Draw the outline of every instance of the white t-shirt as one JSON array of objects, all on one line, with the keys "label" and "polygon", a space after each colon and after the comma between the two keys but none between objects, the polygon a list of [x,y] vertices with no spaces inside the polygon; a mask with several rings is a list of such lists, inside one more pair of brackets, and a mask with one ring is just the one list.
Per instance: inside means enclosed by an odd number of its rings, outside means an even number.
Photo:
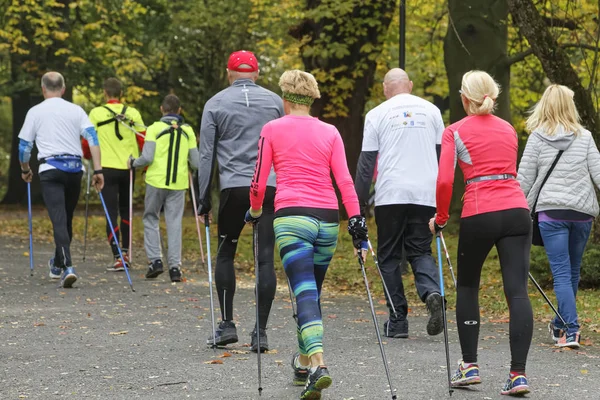
[{"label": "white t-shirt", "polygon": [[438,168],[436,148],[441,142],[444,126],[440,111],[434,104],[410,94],[395,95],[366,114],[362,152],[378,151],[378,172],[375,188],[375,206],[397,204],[414,204],[435,207],[436,203],[435,191]]},{"label": "white t-shirt", "polygon": [[[93,126],[84,110],[79,106],[60,98],[49,98],[29,110],[19,134],[19,138],[36,144],[38,151],[38,159],[65,154],[83,156],[80,138],[85,130]],[[55,168],[44,162],[39,168],[39,173]]]}]

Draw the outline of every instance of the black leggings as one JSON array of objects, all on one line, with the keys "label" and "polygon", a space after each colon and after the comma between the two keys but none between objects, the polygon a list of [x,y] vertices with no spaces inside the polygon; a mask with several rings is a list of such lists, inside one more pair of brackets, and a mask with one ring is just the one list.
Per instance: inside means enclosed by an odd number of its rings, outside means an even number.
[{"label": "black leggings", "polygon": [[69,173],[55,169],[40,172],[40,180],[43,199],[48,211],[49,216],[53,226],[55,246],[55,254],[54,265],[62,268],[72,266],[72,262],[70,250],[70,244],[73,236],[72,227],[73,214],[78,201],[81,187],[81,182],[82,172],[74,173]]},{"label": "black leggings", "polygon": [[496,245],[500,262],[505,296],[508,302],[510,319],[509,329],[511,358],[511,371],[524,373],[533,331],[533,315],[527,289],[531,241],[531,219],[528,210],[519,208],[487,213],[461,219],[458,252],[458,279],[456,313],[459,336],[464,363],[476,363],[480,320],[478,297],[482,266],[490,250]]},{"label": "black leggings", "polygon": [[[238,187],[221,190],[218,223],[219,244],[215,272],[215,281],[221,310],[222,320],[233,321],[233,302],[236,286],[236,278],[234,266],[234,262],[239,236],[245,225],[244,220],[245,213],[250,207],[249,193],[250,187]],[[259,267],[259,324],[262,329],[266,329],[268,318],[276,290],[276,275],[274,269],[274,233],[273,229],[275,188],[267,187],[263,208],[263,213],[260,219],[258,236],[259,250],[258,255]]]},{"label": "black leggings", "polygon": [[[123,252],[128,252],[130,231],[129,210],[129,187],[130,183],[129,174],[129,170],[123,170],[108,168],[104,168],[103,171],[105,182],[102,192],[116,235]],[[108,240],[115,258],[119,256],[118,250],[109,225],[107,220],[106,227],[106,232]],[[121,218],[120,227],[117,223],[118,215]]]}]

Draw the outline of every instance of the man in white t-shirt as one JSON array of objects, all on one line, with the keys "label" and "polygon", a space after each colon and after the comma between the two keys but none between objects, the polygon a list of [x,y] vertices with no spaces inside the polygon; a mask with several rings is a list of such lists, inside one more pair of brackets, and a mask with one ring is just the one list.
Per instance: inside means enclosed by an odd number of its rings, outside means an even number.
[{"label": "man in white t-shirt", "polygon": [[31,182],[33,177],[29,164],[32,149],[35,141],[38,150],[39,172],[42,194],[53,226],[55,245],[55,255],[49,260],[50,278],[61,279],[61,287],[70,288],[77,279],[70,252],[70,245],[72,238],[72,219],[79,197],[83,170],[82,163],[81,135],[88,141],[93,160],[94,170],[92,185],[100,192],[104,183],[101,167],[100,152],[96,130],[81,107],[62,99],[65,89],[64,77],[57,72],[48,72],[42,78],[41,85],[45,101],[29,109],[19,135],[19,156],[22,172],[22,177],[25,182]]},{"label": "man in white t-shirt", "polygon": [[368,202],[370,185],[376,163],[378,172],[375,188],[375,215],[378,239],[378,261],[391,298],[386,299],[393,304],[396,315],[389,306],[390,318],[384,325],[385,336],[396,338],[408,338],[408,306],[403,287],[400,265],[405,251],[414,273],[417,291],[422,301],[426,303],[430,316],[427,328],[428,335],[437,335],[443,330],[442,303],[439,286],[439,273],[431,251],[432,235],[428,227],[429,220],[435,213],[436,200],[435,191],[438,168],[438,159],[444,124],[439,109],[431,103],[411,94],[413,84],[404,70],[394,68],[385,75],[383,86],[387,100],[366,114],[362,150],[359,159],[355,184],[363,212]]}]

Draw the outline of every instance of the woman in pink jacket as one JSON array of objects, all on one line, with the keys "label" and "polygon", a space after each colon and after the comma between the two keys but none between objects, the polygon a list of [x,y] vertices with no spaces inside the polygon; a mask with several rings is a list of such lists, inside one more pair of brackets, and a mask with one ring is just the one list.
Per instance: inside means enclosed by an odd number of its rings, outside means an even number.
[{"label": "woman in pink jacket", "polygon": [[261,131],[257,162],[250,192],[251,207],[246,216],[246,222],[254,222],[260,218],[268,175],[273,166],[277,177],[276,185],[274,232],[284,268],[296,298],[298,318],[297,335],[299,350],[293,357],[294,384],[305,386],[300,399],[321,399],[321,390],[330,386],[332,382],[323,358],[323,326],[319,299],[326,272],[336,248],[339,228],[338,201],[331,179],[332,172],[342,196],[343,203],[350,218],[348,228],[357,249],[367,238],[366,220],[360,216],[359,204],[352,180],[348,170],[343,142],[339,133],[335,127],[310,116],[310,106],[320,95],[316,79],[310,74],[296,69],[282,74],[279,84],[283,92],[285,117],[267,123]]}]

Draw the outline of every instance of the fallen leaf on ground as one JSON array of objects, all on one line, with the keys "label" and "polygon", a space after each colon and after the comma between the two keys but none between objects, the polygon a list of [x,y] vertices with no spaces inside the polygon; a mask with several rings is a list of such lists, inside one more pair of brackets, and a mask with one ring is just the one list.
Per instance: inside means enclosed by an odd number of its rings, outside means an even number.
[{"label": "fallen leaf on ground", "polygon": [[273,349],[271,350],[266,351],[263,353],[268,354],[276,354],[278,353],[277,349]]},{"label": "fallen leaf on ground", "polygon": [[387,312],[383,311],[376,311],[376,315],[387,315]]},{"label": "fallen leaf on ground", "polygon": [[109,335],[115,335],[113,336],[120,335],[124,335],[128,333],[128,331],[119,331],[117,332],[110,332]]},{"label": "fallen leaf on ground", "polygon": [[45,326],[45,323],[39,322],[41,323],[35,323],[34,326],[35,327]]},{"label": "fallen leaf on ground", "polygon": [[214,359],[216,360],[205,361],[204,364],[223,364],[223,361],[221,360]]},{"label": "fallen leaf on ground", "polygon": [[228,352],[225,352],[219,357],[224,358],[231,357],[232,355],[232,354]]},{"label": "fallen leaf on ground", "polygon": [[328,315],[328,318],[331,319],[336,319],[337,317],[337,315],[333,314]]},{"label": "fallen leaf on ground", "polygon": [[243,350],[239,350],[235,349],[230,351],[231,354],[249,354],[249,351]]}]

